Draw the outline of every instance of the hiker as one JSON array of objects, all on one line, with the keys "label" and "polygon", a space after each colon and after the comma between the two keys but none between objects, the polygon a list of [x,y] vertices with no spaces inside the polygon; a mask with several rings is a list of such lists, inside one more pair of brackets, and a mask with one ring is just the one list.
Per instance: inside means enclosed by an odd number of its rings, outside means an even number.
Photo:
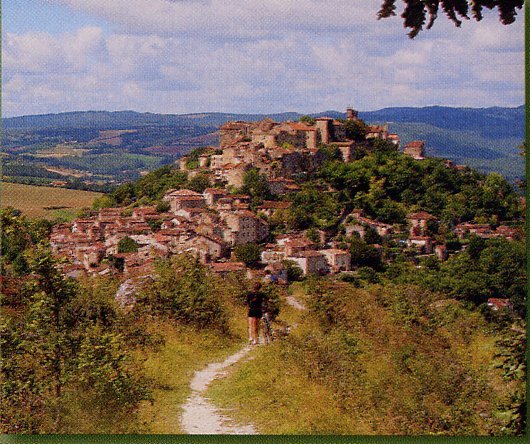
[{"label": "hiker", "polygon": [[249,331],[249,342],[253,345],[258,344],[259,340],[259,321],[263,314],[262,307],[264,294],[260,291],[262,286],[260,282],[256,282],[253,286],[253,290],[247,294],[248,317]]}]

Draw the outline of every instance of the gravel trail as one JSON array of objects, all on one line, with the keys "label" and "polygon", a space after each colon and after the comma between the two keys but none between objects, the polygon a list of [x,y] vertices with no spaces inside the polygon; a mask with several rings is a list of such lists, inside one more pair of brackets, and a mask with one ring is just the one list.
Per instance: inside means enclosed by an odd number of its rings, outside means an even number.
[{"label": "gravel trail", "polygon": [[238,425],[233,423],[228,416],[222,415],[210,400],[204,396],[206,389],[213,380],[222,377],[226,375],[225,370],[248,354],[251,349],[251,346],[247,346],[236,353],[230,356],[223,362],[210,364],[204,369],[196,372],[190,384],[192,393],[183,407],[183,412],[181,421],[184,432],[188,434],[205,434],[250,435],[257,433],[252,425]]}]

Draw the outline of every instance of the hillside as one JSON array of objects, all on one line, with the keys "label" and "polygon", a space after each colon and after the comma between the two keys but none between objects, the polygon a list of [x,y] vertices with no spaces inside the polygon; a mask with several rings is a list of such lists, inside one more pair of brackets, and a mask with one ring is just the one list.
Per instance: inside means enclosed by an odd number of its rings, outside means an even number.
[{"label": "hillside", "polygon": [[76,213],[82,208],[91,206],[95,199],[102,195],[99,193],[76,190],[71,190],[58,187],[39,187],[15,183],[2,183],[0,185],[0,208],[11,207],[15,207],[25,215],[31,218],[40,217],[51,219],[62,218],[70,218],[75,217]]},{"label": "hillside", "polygon": [[[138,178],[141,172],[172,162],[195,147],[217,144],[217,128],[229,120],[258,121],[268,117],[276,121],[297,120],[303,115],[294,112],[262,114],[199,113],[183,115],[143,113],[128,111],[111,112],[101,111],[86,111],[7,118],[3,120],[4,136],[1,149],[12,156],[3,161],[4,165],[19,163],[33,167],[73,169],[79,174],[92,175],[91,182],[120,182]],[[422,108],[399,107],[359,113],[359,117],[369,123],[388,123],[391,131],[399,134],[403,144],[416,139],[427,141],[427,155],[448,158],[459,164],[465,164],[484,172],[500,172],[512,182],[524,176],[524,161],[517,151],[524,138],[524,107],[510,108],[457,108],[434,106]],[[66,143],[78,151],[74,153],[57,155],[57,146]],[[329,110],[311,115],[316,117],[325,115],[343,119],[344,113]],[[113,162],[99,162],[101,155],[113,155]],[[106,137],[110,129],[119,132],[115,137]]]},{"label": "hillside", "polygon": [[[166,165],[99,198],[72,221],[58,224],[28,218],[10,209],[1,209],[0,302],[3,366],[0,381],[0,433],[226,433],[222,427],[201,428],[209,419],[189,423],[187,413],[203,406],[244,430],[267,434],[435,435],[521,435],[524,427],[524,345],[526,291],[523,213],[518,195],[500,174],[484,175],[435,158],[416,158],[400,152],[393,143],[379,139],[340,142],[349,122],[327,122],[337,128],[329,145],[309,150],[307,137],[286,139],[290,127],[316,131],[299,123],[272,126],[265,135],[275,138],[269,147],[241,138],[238,143],[229,139],[231,127],[221,129],[222,149],[195,150],[175,165]],[[264,337],[247,327],[251,297],[261,298],[257,321],[266,311],[274,340],[262,347]],[[128,133],[109,129],[99,137],[115,144]],[[240,121],[236,126],[254,134],[263,131],[262,126]],[[83,150],[67,145],[55,150],[56,155]],[[230,159],[246,155],[239,166],[228,168]],[[343,151],[334,143],[346,143],[351,150]],[[41,187],[31,194],[41,200]]]}]

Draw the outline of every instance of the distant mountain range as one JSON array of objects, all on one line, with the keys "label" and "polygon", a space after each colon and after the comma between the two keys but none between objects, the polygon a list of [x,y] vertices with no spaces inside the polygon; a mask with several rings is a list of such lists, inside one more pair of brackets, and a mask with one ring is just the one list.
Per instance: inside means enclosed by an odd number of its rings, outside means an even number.
[{"label": "distant mountain range", "polygon": [[[114,153],[121,148],[130,153],[171,156],[177,157],[195,147],[216,142],[215,132],[220,125],[231,120],[257,121],[269,117],[276,121],[297,120],[303,115],[295,112],[271,114],[232,114],[228,113],[164,114],[142,113],[131,111],[108,112],[104,111],[88,111],[15,117],[2,119],[3,128],[6,135],[3,139],[3,149],[7,152],[21,152],[21,147],[30,147],[51,140],[58,142],[72,140],[87,142],[98,137],[100,130],[138,130],[122,137],[122,145],[113,146]],[[415,139],[426,140],[427,155],[448,158],[460,164],[466,164],[485,172],[498,171],[512,181],[524,177],[524,162],[517,149],[524,139],[524,106],[512,108],[493,107],[489,108],[457,108],[432,106],[423,108],[403,107],[387,108],[376,111],[358,113],[359,117],[368,123],[388,123],[390,131],[399,134],[402,144]],[[310,115],[344,118],[346,114],[336,111],[326,111]]]}]

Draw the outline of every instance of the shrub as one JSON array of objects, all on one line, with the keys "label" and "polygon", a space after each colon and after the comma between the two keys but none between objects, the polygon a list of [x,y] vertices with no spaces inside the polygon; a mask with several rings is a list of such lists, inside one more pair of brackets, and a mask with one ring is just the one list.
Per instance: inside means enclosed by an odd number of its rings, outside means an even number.
[{"label": "shrub", "polygon": [[173,256],[170,260],[160,260],[155,266],[157,278],[154,282],[147,285],[138,301],[149,306],[153,313],[169,316],[177,321],[203,328],[210,328],[218,330],[224,333],[228,333],[228,319],[227,312],[215,289],[214,280],[206,273],[206,269],[197,259],[188,255],[182,254]]},{"label": "shrub", "polygon": [[234,248],[234,253],[237,259],[243,262],[247,265],[254,265],[260,261],[260,257],[261,251],[260,247],[254,243],[249,243],[247,244],[239,245]]},{"label": "shrub", "polygon": [[139,245],[131,238],[127,236],[123,238],[118,242],[118,253],[129,253],[138,251]]}]

